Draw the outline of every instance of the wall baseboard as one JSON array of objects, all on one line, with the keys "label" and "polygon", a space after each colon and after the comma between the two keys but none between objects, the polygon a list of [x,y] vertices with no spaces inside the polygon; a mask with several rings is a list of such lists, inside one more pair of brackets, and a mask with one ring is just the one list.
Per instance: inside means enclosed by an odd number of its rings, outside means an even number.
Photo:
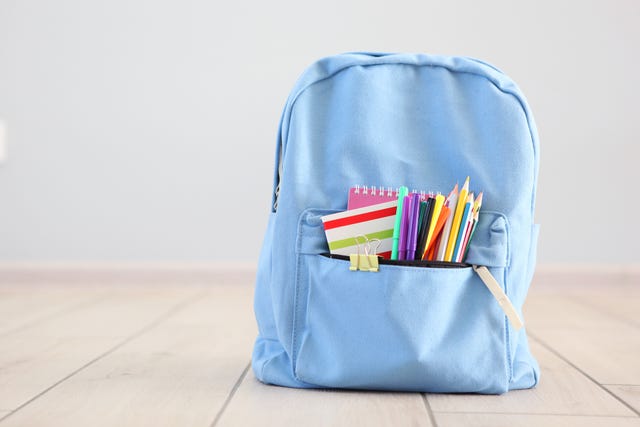
[{"label": "wall baseboard", "polygon": [[597,286],[609,284],[624,285],[635,285],[640,286],[640,264],[631,263],[627,264],[577,264],[539,264],[534,275],[533,286]]},{"label": "wall baseboard", "polygon": [[83,284],[87,285],[96,284],[186,284],[241,283],[254,284],[257,265],[252,263],[222,262],[211,263],[0,263],[0,284]]},{"label": "wall baseboard", "polygon": [[[0,284],[54,284],[58,283],[75,284],[138,284],[223,283],[235,283],[254,284],[257,265],[253,263],[225,262],[213,262],[211,263],[0,263]],[[599,285],[610,283],[633,285],[640,286],[640,264],[538,264],[533,280],[534,286]]]}]

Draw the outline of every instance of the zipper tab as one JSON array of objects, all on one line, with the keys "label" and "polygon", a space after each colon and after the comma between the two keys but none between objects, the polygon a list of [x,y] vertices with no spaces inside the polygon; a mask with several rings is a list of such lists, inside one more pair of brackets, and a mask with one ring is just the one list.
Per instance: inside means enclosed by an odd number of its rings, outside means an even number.
[{"label": "zipper tab", "polygon": [[519,331],[523,326],[523,323],[514,306],[502,289],[500,285],[488,269],[488,267],[473,265],[473,269],[479,276],[482,281],[492,294],[506,315],[515,331]]}]

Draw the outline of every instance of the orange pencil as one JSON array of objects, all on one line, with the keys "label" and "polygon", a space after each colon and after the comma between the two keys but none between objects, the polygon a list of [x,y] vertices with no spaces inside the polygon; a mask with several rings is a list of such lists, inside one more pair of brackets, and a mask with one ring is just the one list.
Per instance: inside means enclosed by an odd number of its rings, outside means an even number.
[{"label": "orange pencil", "polygon": [[438,233],[438,235],[434,237],[434,241],[431,242],[433,242],[428,250],[428,254],[427,259],[430,260],[436,260],[439,247],[442,242],[442,241],[441,237],[443,233],[441,228],[439,235]]},{"label": "orange pencil", "polygon": [[431,258],[424,258],[429,252],[431,248],[436,247],[435,242],[439,241],[442,233],[442,231],[451,211],[451,209],[447,206],[442,206],[441,211],[434,229],[432,238],[427,246],[423,255],[422,260]]},{"label": "orange pencil", "polygon": [[437,242],[436,244],[431,245],[430,250],[429,248],[428,253],[426,259],[429,260],[434,260],[435,256],[438,246]]}]

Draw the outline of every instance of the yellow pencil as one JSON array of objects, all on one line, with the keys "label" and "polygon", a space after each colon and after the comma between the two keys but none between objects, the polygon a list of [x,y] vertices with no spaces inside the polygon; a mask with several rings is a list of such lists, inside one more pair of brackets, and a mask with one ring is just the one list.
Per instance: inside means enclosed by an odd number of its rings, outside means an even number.
[{"label": "yellow pencil", "polygon": [[429,248],[429,242],[431,241],[437,221],[440,215],[441,210],[445,200],[445,198],[442,194],[438,194],[435,198],[435,203],[433,211],[432,218],[429,229],[425,247],[425,253],[428,246]]},{"label": "yellow pencil", "polygon": [[454,215],[450,233],[445,254],[445,261],[451,262],[454,249],[460,227],[461,220],[467,199],[469,188],[469,177],[467,177],[461,190],[458,199]]},{"label": "yellow pencil", "polygon": [[480,192],[478,196],[475,201],[473,210],[474,214],[477,214],[481,208],[483,196],[483,192]]}]

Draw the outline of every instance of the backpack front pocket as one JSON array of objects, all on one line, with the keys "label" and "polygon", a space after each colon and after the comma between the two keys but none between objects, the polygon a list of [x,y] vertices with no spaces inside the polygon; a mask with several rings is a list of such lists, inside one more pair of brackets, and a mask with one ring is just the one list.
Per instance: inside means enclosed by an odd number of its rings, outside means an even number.
[{"label": "backpack front pocket", "polygon": [[[325,387],[453,392],[503,393],[507,391],[510,373],[508,350],[508,333],[504,312],[471,267],[445,268],[381,265],[378,272],[349,271],[349,261],[323,257],[322,226],[316,219],[327,212],[311,210],[304,213],[300,220],[297,246],[296,300],[294,305],[293,350],[294,374],[299,381]],[[503,286],[507,258],[486,249],[486,243],[506,252],[507,244],[506,221],[501,221],[506,230],[497,230],[495,224],[500,215],[489,213],[479,225],[487,224],[488,230],[478,230],[475,256],[483,253],[493,260],[504,259],[504,265],[491,267],[491,272]],[[500,234],[506,239],[503,245],[495,236]]]}]

